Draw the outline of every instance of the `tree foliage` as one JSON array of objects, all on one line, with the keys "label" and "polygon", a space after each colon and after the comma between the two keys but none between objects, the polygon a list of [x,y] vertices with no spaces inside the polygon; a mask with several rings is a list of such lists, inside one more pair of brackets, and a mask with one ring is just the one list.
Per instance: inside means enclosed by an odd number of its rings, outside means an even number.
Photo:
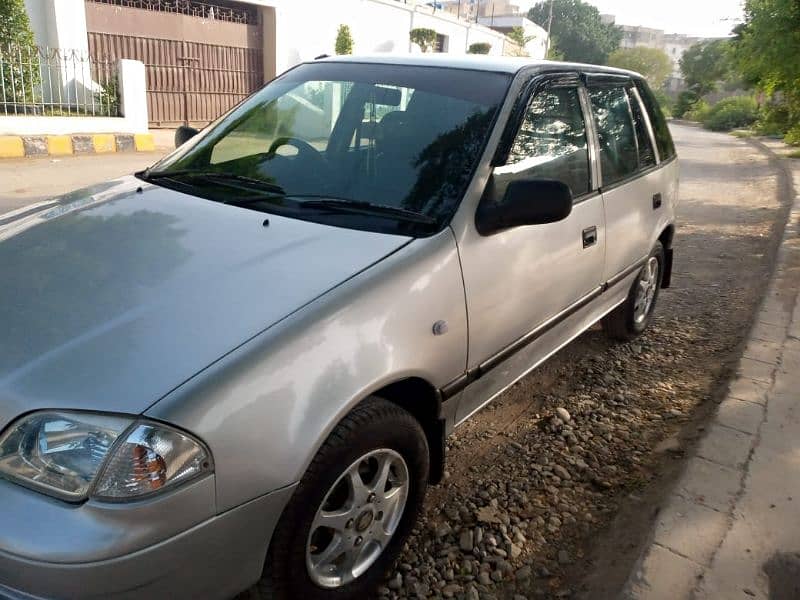
[{"label": "tree foliage", "polygon": [[468,49],[468,54],[480,54],[485,55],[489,54],[491,48],[491,44],[482,42],[471,43]]},{"label": "tree foliage", "polygon": [[547,30],[550,11],[550,2],[552,2],[552,13],[551,36],[557,39],[558,49],[564,60],[598,64],[605,64],[610,53],[618,47],[622,38],[622,32],[616,25],[603,23],[597,8],[580,0],[544,0],[537,3],[528,13],[528,18]]},{"label": "tree foliage", "polygon": [[735,36],[731,44],[733,63],[742,74],[745,82],[772,96],[773,112],[784,114],[786,120],[782,127],[787,135],[787,141],[800,143],[800,58],[800,2],[796,0],[746,0],[744,8],[745,22],[734,30]]},{"label": "tree foliage", "polygon": [[9,102],[30,102],[33,98],[32,86],[40,81],[40,73],[38,67],[38,53],[23,0],[0,0],[0,54],[2,65],[2,80],[5,91],[4,97],[0,99]]},{"label": "tree foliage", "polygon": [[653,88],[660,88],[672,71],[672,62],[665,52],[657,48],[635,47],[633,48],[620,48],[611,53],[608,60],[608,65],[638,72],[644,76]]},{"label": "tree foliage", "polygon": [[722,81],[730,77],[731,73],[731,66],[730,42],[726,40],[715,40],[710,42],[701,42],[693,45],[686,50],[680,60],[680,68],[687,86],[698,98],[716,90]]},{"label": "tree foliage", "polygon": [[519,46],[523,47],[537,36],[526,36],[523,27],[519,26],[515,26],[507,33],[507,37]]},{"label": "tree foliage", "polygon": [[437,40],[437,33],[435,30],[427,28],[415,28],[410,31],[410,40],[419,46],[423,53],[427,52],[431,49],[434,48]]},{"label": "tree foliage", "polygon": [[721,100],[711,107],[703,120],[703,124],[706,128],[716,131],[727,131],[752,125],[756,120],[758,113],[758,107],[755,99],[749,96],[733,96]]},{"label": "tree foliage", "polygon": [[335,43],[335,53],[338,55],[348,55],[353,53],[353,39],[348,25],[343,24],[339,26]]}]

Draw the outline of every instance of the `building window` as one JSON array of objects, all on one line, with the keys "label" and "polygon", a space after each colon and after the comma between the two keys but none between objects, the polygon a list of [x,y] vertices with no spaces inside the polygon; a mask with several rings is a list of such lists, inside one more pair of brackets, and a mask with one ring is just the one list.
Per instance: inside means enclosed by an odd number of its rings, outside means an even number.
[{"label": "building window", "polygon": [[449,36],[437,33],[437,36],[435,48],[435,52],[444,53],[448,52],[449,44]]}]

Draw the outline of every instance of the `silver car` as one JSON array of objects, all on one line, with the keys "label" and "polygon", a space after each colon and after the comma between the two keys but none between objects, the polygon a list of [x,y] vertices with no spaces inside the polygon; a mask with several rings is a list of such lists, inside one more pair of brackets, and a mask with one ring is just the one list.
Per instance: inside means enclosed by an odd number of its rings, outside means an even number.
[{"label": "silver car", "polygon": [[0,220],[0,598],[227,598],[256,584],[266,598],[340,599],[368,597],[391,566],[421,510],[427,486],[443,477],[445,436],[509,386],[599,320],[612,338],[631,339],[648,326],[658,294],[670,281],[678,167],[668,128],[644,79],[633,73],[583,65],[478,57],[387,57],[322,59],[289,70],[145,172],[69,195]]}]

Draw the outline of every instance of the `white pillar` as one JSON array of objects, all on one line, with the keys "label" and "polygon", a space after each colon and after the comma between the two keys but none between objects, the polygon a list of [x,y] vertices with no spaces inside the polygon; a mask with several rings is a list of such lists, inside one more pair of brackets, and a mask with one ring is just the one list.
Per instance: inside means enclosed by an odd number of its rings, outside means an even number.
[{"label": "white pillar", "polygon": [[121,112],[126,121],[127,129],[132,132],[139,133],[144,133],[148,131],[148,117],[146,87],[145,67],[143,63],[135,60],[121,59],[118,63],[118,71],[120,95],[120,106]]}]

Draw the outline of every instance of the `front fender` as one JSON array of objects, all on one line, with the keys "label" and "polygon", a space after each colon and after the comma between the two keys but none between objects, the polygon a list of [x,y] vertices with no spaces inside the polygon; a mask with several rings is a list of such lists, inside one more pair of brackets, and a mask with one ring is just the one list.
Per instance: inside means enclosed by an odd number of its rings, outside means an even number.
[{"label": "front fender", "polygon": [[[196,434],[207,443],[215,457],[218,511],[222,512],[255,497],[299,480],[324,440],[339,421],[361,400],[390,383],[411,377],[421,378],[438,388],[465,372],[467,354],[467,322],[462,279],[455,241],[449,228],[433,237],[415,240],[379,263],[347,281],[263,333],[251,339],[165,397],[147,412],[148,416],[173,423]],[[446,320],[447,334],[433,335],[433,323]]]}]

